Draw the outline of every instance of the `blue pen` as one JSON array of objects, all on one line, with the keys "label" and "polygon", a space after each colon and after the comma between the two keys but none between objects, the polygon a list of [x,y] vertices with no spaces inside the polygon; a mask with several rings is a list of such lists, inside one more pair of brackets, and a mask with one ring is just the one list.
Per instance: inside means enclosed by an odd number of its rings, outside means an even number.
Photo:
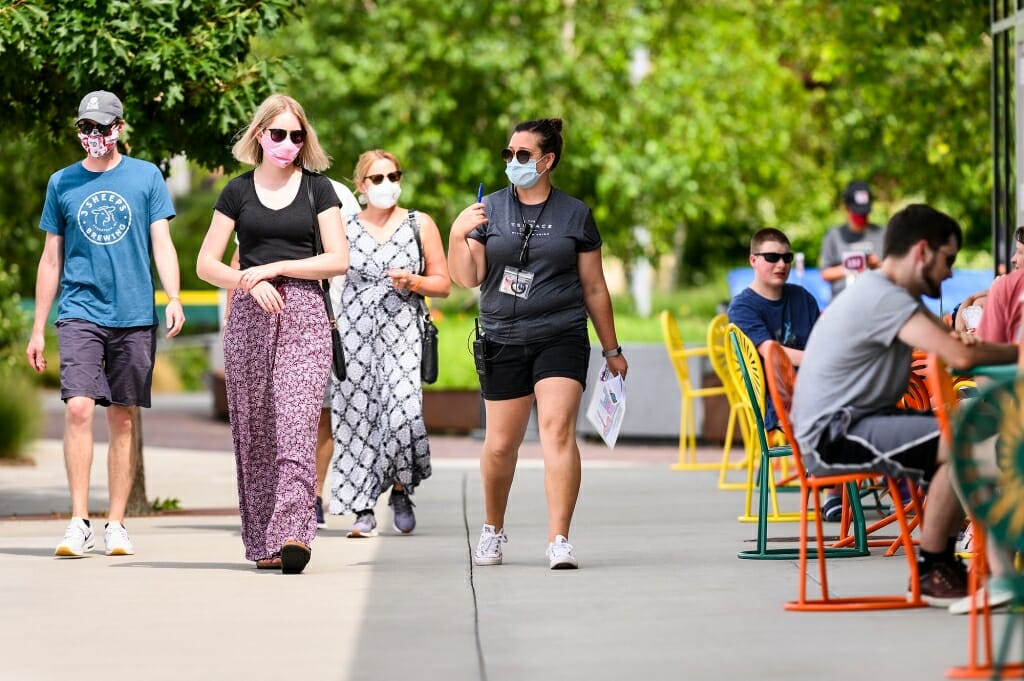
[{"label": "blue pen", "polygon": [[482,202],[484,188],[484,184],[481,182],[478,187],[477,200],[478,203]]}]

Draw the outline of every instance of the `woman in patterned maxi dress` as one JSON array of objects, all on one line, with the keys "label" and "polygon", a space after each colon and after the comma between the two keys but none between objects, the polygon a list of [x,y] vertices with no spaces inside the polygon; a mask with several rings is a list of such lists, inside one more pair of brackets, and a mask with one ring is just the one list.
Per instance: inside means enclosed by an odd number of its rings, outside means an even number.
[{"label": "woman in patterned maxi dress", "polygon": [[347,379],[333,384],[332,422],[335,442],[329,511],[333,514],[357,514],[348,537],[370,537],[377,534],[374,508],[380,495],[390,487],[395,531],[407,535],[416,526],[410,495],[431,473],[428,440],[422,414],[422,394],[420,377],[421,345],[419,314],[421,297],[447,297],[451,287],[440,233],[431,216],[397,206],[403,176],[396,156],[380,149],[362,153],[354,172],[355,185],[367,209],[349,219],[346,226],[351,262],[342,298],[342,313],[339,317],[347,360]]},{"label": "woman in patterned maxi dress", "polygon": [[[211,224],[197,258],[197,275],[215,286],[235,289],[224,335],[225,376],[236,461],[240,514],[246,557],[260,568],[298,574],[306,567],[316,527],[314,511],[315,453],[317,422],[330,368],[331,347],[328,320],[318,280],[345,273],[348,255],[336,193],[327,178],[306,171],[325,169],[329,162],[297,101],[279,93],[266,99],[233,149],[234,158],[257,167],[231,180],[218,198]],[[241,271],[223,264],[223,255],[234,233],[238,238]],[[314,229],[319,229],[324,253],[316,255]]]}]

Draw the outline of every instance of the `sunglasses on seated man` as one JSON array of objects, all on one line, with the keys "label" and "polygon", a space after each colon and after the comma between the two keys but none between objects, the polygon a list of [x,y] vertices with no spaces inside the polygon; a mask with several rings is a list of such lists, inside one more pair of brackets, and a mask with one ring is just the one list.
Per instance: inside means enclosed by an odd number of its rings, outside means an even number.
[{"label": "sunglasses on seated man", "polygon": [[766,252],[753,253],[754,256],[760,256],[764,258],[766,262],[773,264],[778,263],[780,259],[786,264],[790,264],[794,258],[794,254],[791,252],[784,253]]}]

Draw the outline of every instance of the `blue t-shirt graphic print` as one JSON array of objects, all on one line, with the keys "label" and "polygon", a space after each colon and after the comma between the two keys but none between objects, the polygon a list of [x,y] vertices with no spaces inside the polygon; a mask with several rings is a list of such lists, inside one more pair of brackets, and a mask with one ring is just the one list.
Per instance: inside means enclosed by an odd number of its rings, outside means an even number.
[{"label": "blue t-shirt graphic print", "polygon": [[102,326],[122,328],[155,325],[157,320],[153,298],[154,286],[151,265],[151,245],[150,225],[157,220],[173,218],[175,213],[165,182],[157,167],[150,163],[122,156],[121,163],[106,172],[90,172],[79,162],[55,172],[50,178],[39,228],[64,238],[63,265],[57,319],[83,319]]}]

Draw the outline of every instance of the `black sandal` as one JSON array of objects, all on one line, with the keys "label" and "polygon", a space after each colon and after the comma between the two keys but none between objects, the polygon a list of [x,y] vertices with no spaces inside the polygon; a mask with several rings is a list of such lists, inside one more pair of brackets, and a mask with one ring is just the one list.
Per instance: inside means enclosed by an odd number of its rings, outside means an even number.
[{"label": "black sandal", "polygon": [[312,556],[310,548],[301,542],[293,539],[288,539],[281,548],[281,569],[284,574],[298,574],[302,572]]}]

